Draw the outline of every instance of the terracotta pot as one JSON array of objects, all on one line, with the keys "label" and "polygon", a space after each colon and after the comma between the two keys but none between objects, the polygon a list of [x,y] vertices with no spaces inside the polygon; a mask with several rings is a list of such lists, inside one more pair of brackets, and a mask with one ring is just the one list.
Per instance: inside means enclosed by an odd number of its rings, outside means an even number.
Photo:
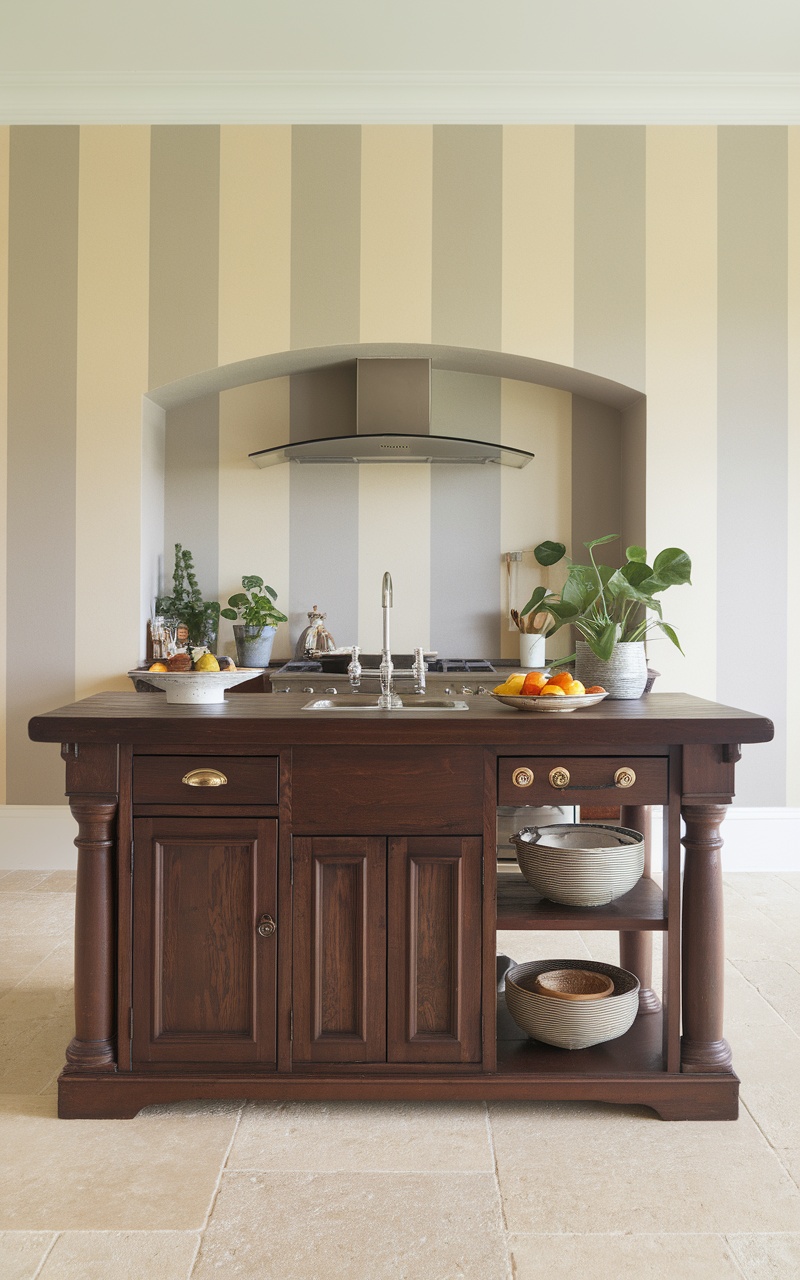
[{"label": "terracotta pot", "polygon": [[634,699],[642,696],[647,682],[647,665],[644,641],[617,643],[607,662],[597,657],[586,642],[578,641],[576,645],[576,657],[575,670],[576,678],[587,687],[598,684],[603,686],[611,699]]}]

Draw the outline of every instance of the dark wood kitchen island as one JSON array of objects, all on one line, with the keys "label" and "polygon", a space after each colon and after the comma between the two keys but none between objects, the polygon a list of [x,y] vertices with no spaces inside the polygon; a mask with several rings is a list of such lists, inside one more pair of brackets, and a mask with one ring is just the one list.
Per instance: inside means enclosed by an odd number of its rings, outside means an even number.
[{"label": "dark wood kitchen island", "polygon": [[[75,979],[76,1028],[59,1081],[59,1114],[64,1117],[129,1117],[150,1103],[192,1098],[321,1099],[586,1099],[649,1105],[665,1119],[736,1118],[739,1088],[723,1029],[723,936],[720,826],[732,797],[740,744],[769,741],[773,725],[758,716],[681,694],[656,694],[567,714],[522,714],[479,696],[467,711],[303,712],[306,695],[233,695],[217,706],[167,705],[164,695],[108,692],[36,717],[29,724],[34,741],[61,742],[70,807],[78,825]],[[553,930],[555,958],[561,929],[619,930],[621,963],[641,979],[640,1011],[630,1031],[614,1041],[571,1052],[527,1039],[509,1018],[496,985],[496,929]],[[664,890],[648,877],[609,907],[560,908],[537,897],[517,872],[496,874],[497,806],[617,805],[625,825],[643,827],[647,806],[663,807]],[[651,990],[649,944],[655,931],[664,935],[664,978],[660,998]],[[681,893],[680,818],[685,822],[685,874]]]}]

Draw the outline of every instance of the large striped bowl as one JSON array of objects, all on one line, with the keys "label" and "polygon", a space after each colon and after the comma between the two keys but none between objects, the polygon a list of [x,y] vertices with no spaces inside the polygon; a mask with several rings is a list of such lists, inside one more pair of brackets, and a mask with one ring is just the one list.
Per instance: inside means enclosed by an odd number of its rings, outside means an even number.
[{"label": "large striped bowl", "polygon": [[[617,1038],[629,1030],[637,1016],[639,983],[635,975],[616,966],[594,961],[553,959],[533,961],[512,967],[505,975],[505,997],[508,1010],[516,1023],[531,1037],[551,1045],[571,1050],[584,1048]],[[574,968],[605,974],[614,981],[614,992],[607,997],[590,1001],[571,1001],[540,994],[532,989],[538,975],[552,970]]]},{"label": "large striped bowl", "polygon": [[543,896],[556,903],[577,906],[592,906],[606,904],[628,892],[641,877],[644,866],[644,839],[641,833],[628,828],[589,824],[551,824],[520,829],[512,838],[520,868],[527,881]]}]

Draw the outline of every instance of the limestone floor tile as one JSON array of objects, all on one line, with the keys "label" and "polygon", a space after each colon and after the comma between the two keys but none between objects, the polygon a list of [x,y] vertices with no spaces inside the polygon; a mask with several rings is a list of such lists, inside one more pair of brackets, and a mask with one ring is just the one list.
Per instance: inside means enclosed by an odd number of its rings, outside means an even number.
[{"label": "limestone floor tile", "polygon": [[550,958],[589,958],[589,953],[578,931],[532,931],[500,930],[497,934],[496,950],[498,954],[507,954],[517,963]]},{"label": "limestone floor tile", "polygon": [[0,1231],[0,1276],[5,1280],[30,1280],[37,1275],[39,1266],[53,1243],[54,1235],[48,1232]]},{"label": "limestone floor tile", "polygon": [[728,1243],[746,1280],[790,1280],[800,1275],[800,1235],[793,1233],[774,1234],[728,1235]]},{"label": "limestone floor tile", "polygon": [[20,870],[7,871],[0,882],[0,892],[33,890],[46,880],[49,875],[48,871]]},{"label": "limestone floor tile", "polygon": [[741,1098],[768,1141],[778,1150],[787,1150],[792,1167],[800,1173],[800,1092],[796,1084],[800,1078],[800,1038],[734,966],[728,964],[726,978],[726,1033],[731,1043],[734,1067],[741,1080]]},{"label": "limestone floor tile", "polygon": [[70,942],[64,942],[55,947],[39,964],[18,981],[14,989],[0,1000],[0,1019],[25,1020],[53,1016],[73,1007],[73,949]]},{"label": "limestone floor tile", "polygon": [[157,1276],[159,1280],[187,1280],[197,1249],[199,1236],[192,1231],[139,1231],[113,1232],[68,1231],[58,1237],[37,1278],[43,1280],[107,1280],[110,1275],[116,1280],[141,1280],[145,1277]]},{"label": "limestone floor tile", "polygon": [[798,946],[798,965],[792,964],[782,960],[749,960],[733,961],[736,967],[742,975],[793,1030],[800,1038],[800,946]]},{"label": "limestone floor tile", "polygon": [[483,1103],[453,1103],[435,1104],[343,1102],[294,1102],[269,1104],[247,1104],[226,1165],[230,1169],[330,1172],[334,1171],[445,1172],[481,1171],[489,1173],[494,1169]]},{"label": "limestone floor tile", "polygon": [[[517,1105],[493,1105],[490,1110],[500,1186],[509,1231],[520,1232],[635,1232],[645,1234],[668,1232],[724,1233],[733,1230],[800,1231],[800,1191],[746,1112],[737,1122],[667,1123],[649,1119],[644,1110],[610,1108],[604,1118],[595,1107],[575,1106],[524,1108]],[[541,1197],[542,1184],[558,1188],[558,1196]]]},{"label": "limestone floor tile", "polygon": [[734,960],[759,960],[777,958],[784,959],[790,962],[797,954],[796,938],[759,909],[741,892],[726,884],[724,899],[725,951],[727,956]]},{"label": "limestone floor tile", "polygon": [[169,1109],[123,1121],[57,1120],[54,1096],[28,1097],[0,1099],[0,1146],[7,1155],[0,1168],[0,1228],[19,1230],[156,1231],[161,1230],[196,1231],[202,1228],[238,1117],[238,1109],[227,1107]]},{"label": "limestone floor tile", "polygon": [[46,896],[32,890],[16,892],[0,892],[0,936],[5,938],[24,937],[32,939],[50,937],[58,940],[61,936],[70,934],[74,927],[75,893],[51,893]]},{"label": "limestone floor tile", "polygon": [[[75,892],[77,875],[75,870],[59,870],[47,873],[46,877],[33,888],[37,892]],[[0,883],[0,889],[4,887]]]},{"label": "limestone floor tile", "polygon": [[0,1019],[0,1095],[12,1094],[36,1093],[51,1081],[64,1064],[66,1048],[74,1033],[74,1018],[71,1006],[50,1017],[29,1020],[4,1018]]},{"label": "limestone floor tile", "polygon": [[276,1280],[506,1280],[509,1274],[495,1181],[490,1174],[281,1174],[225,1172],[191,1280],[237,1280],[241,1277]]},{"label": "limestone floor tile", "polygon": [[61,944],[60,937],[13,936],[4,935],[0,925],[0,980],[11,988],[24,978]]},{"label": "limestone floor tile", "polygon": [[724,1237],[720,1235],[659,1234],[655,1235],[560,1234],[556,1235],[511,1235],[509,1243],[513,1264],[514,1280],[574,1280],[578,1277],[589,1277],[593,1280],[734,1280],[741,1280],[741,1272]]}]

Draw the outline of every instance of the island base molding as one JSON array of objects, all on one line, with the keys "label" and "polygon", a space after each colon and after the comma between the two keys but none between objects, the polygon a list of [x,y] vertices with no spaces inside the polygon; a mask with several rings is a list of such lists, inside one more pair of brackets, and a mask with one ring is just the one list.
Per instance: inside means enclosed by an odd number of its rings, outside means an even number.
[{"label": "island base molding", "polygon": [[84,1071],[79,1074],[62,1073],[58,1083],[58,1113],[60,1118],[129,1119],[145,1106],[190,1100],[315,1101],[543,1101],[595,1102],[648,1106],[664,1120],[737,1120],[739,1080],[734,1072],[716,1074],[621,1077],[579,1076],[538,1077],[530,1075],[444,1074],[417,1079],[406,1076],[375,1076],[293,1075],[205,1075],[179,1074],[156,1078],[151,1074],[121,1073],[113,1075]]}]

